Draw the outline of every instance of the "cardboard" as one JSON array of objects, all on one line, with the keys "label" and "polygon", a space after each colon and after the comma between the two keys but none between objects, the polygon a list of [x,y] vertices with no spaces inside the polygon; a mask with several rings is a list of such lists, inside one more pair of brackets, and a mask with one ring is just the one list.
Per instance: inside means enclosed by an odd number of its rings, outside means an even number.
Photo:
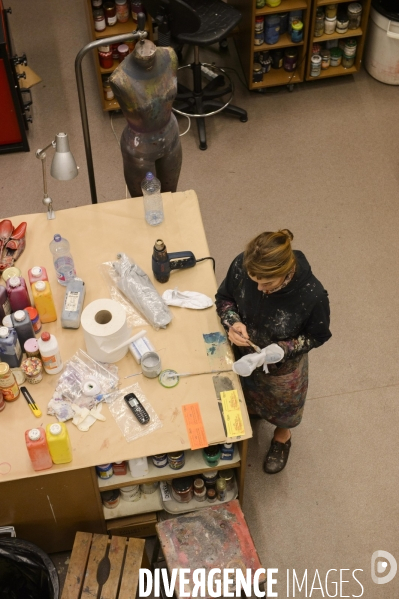
[{"label": "cardboard", "polygon": [[42,81],[42,79],[28,66],[20,65],[16,65],[15,69],[18,74],[25,72],[26,78],[20,78],[18,81],[21,89],[29,89],[35,85]]}]

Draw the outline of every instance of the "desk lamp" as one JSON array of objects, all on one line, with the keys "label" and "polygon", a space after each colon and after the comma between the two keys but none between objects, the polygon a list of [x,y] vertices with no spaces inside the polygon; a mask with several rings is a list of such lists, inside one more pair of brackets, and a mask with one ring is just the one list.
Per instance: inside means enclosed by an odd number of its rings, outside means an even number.
[{"label": "desk lamp", "polygon": [[60,180],[70,180],[74,178],[78,175],[78,168],[69,147],[68,135],[65,133],[58,133],[53,141],[44,148],[36,150],[36,157],[41,160],[42,164],[43,184],[43,203],[47,208],[47,219],[55,219],[55,213],[53,209],[52,199],[48,196],[47,189],[46,166],[46,150],[51,147],[55,148],[55,154],[52,161],[50,173],[53,178]]}]

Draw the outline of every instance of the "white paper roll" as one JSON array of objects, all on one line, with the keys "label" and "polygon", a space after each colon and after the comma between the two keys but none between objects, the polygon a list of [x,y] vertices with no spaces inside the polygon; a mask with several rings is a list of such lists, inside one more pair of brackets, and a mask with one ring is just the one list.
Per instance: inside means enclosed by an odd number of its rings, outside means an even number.
[{"label": "white paper roll", "polygon": [[116,301],[109,299],[99,299],[92,302],[82,311],[81,322],[84,333],[86,348],[89,355],[97,361],[115,363],[124,357],[128,350],[127,346],[115,351],[112,350],[129,339],[129,332],[126,320],[126,313],[122,306]]}]

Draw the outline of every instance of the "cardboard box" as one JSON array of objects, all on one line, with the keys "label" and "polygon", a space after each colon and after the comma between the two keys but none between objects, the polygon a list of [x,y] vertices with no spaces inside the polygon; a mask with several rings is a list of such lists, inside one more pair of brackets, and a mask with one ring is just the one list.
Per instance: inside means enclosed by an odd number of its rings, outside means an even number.
[{"label": "cardboard box", "polygon": [[122,518],[118,518],[106,521],[108,533],[118,536],[118,535],[122,536],[140,538],[156,535],[155,525],[157,521],[156,511],[151,513],[142,514],[135,516],[130,516]]}]

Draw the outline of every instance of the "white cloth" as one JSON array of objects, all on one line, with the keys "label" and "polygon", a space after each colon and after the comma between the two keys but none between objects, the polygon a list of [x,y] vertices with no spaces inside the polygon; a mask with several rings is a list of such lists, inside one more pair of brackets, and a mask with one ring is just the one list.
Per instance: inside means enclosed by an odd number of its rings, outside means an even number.
[{"label": "white cloth", "polygon": [[260,353],[255,353],[246,355],[233,363],[232,367],[234,372],[240,376],[246,377],[251,375],[255,368],[262,366],[265,373],[269,373],[267,366],[267,364],[276,363],[280,361],[284,356],[284,352],[282,348],[276,344],[271,344],[262,349]]},{"label": "white cloth", "polygon": [[163,293],[162,298],[167,305],[195,309],[204,309],[212,306],[213,302],[212,299],[202,293],[190,291],[181,292],[176,288],[167,290]]},{"label": "white cloth", "polygon": [[105,417],[101,413],[102,406],[103,405],[99,404],[90,410],[86,408],[81,408],[76,404],[72,404],[72,409],[74,410],[75,414],[72,420],[73,424],[75,424],[80,431],[84,432],[88,431],[91,426],[98,420],[105,421]]}]

